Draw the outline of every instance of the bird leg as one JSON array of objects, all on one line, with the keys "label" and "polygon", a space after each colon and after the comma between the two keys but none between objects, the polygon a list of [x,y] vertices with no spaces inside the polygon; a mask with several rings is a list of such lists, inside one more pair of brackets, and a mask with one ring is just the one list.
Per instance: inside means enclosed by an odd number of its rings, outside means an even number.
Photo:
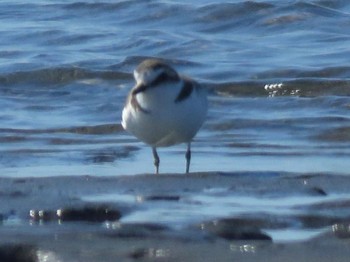
[{"label": "bird leg", "polygon": [[190,141],[187,145],[187,150],[185,155],[186,159],[186,172],[188,175],[189,171],[191,158],[191,145]]},{"label": "bird leg", "polygon": [[156,147],[153,147],[152,150],[154,159],[154,163],[156,170],[156,174],[159,174],[159,166],[160,160],[158,154],[156,150]]}]

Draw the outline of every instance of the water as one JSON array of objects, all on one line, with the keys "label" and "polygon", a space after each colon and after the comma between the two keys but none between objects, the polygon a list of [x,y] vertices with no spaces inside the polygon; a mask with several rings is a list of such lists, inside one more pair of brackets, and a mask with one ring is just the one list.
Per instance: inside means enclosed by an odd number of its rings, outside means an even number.
[{"label": "water", "polygon": [[[121,112],[128,89],[133,85],[132,69],[146,57],[160,57],[166,59],[180,71],[190,75],[212,90],[210,98],[211,103],[208,120],[194,144],[193,170],[201,171],[216,170],[277,170],[281,171],[346,173],[349,168],[349,97],[348,78],[350,69],[348,65],[350,35],[348,31],[350,5],[345,1],[239,1],[216,3],[208,1],[196,1],[190,4],[185,1],[107,1],[103,2],[87,1],[38,1],[34,3],[23,1],[1,2],[0,104],[2,108],[0,134],[1,147],[0,160],[4,175],[22,176],[80,174],[107,175],[129,174],[153,172],[149,149],[122,131],[119,124]],[[178,167],[183,147],[161,151],[163,172],[183,172]]]},{"label": "water", "polygon": [[[344,0],[264,1],[158,1],[23,1],[0,1],[0,37],[0,160],[1,176],[19,177],[81,175],[114,176],[154,172],[150,149],[122,130],[120,123],[125,97],[134,83],[131,71],[146,57],[163,58],[181,72],[193,77],[210,90],[210,107],[207,121],[193,143],[193,158],[191,167],[193,171],[252,171],[256,172],[277,171],[302,173],[319,172],[348,175],[350,148],[350,84],[349,49],[350,3]],[[159,150],[162,173],[181,173],[185,170],[184,145]]]}]

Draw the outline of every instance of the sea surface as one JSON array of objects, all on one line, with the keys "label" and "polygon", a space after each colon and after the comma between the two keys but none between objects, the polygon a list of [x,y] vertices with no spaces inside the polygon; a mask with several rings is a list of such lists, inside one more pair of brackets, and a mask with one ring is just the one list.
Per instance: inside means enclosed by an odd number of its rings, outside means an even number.
[{"label": "sea surface", "polygon": [[[134,84],[132,71],[144,58],[155,57],[163,59],[182,73],[192,77],[209,90],[210,107],[207,120],[193,142],[191,172],[267,172],[322,173],[337,175],[350,175],[350,2],[346,0],[306,0],[210,1],[206,0],[184,1],[151,0],[147,1],[94,1],[56,0],[18,1],[0,1],[0,176],[15,177],[63,176],[80,175],[105,176],[134,175],[154,172],[151,149],[124,131],[120,125],[121,113],[127,93]],[[168,148],[160,149],[161,173],[183,173],[185,169],[185,144]]]},{"label": "sea surface", "polygon": [[[132,70],[144,59],[150,57],[162,58],[182,73],[189,75],[210,89],[210,107],[207,121],[193,144],[193,171],[273,171],[320,172],[349,173],[350,167],[350,80],[350,32],[350,5],[349,1],[334,0],[330,1],[230,1],[97,1],[0,1],[1,38],[0,43],[0,107],[0,163],[3,176],[41,176],[82,174],[107,175],[150,173],[154,171],[150,149],[123,131],[120,125],[122,108],[128,91],[134,84]],[[184,146],[160,150],[162,172],[183,172],[185,167]]]}]

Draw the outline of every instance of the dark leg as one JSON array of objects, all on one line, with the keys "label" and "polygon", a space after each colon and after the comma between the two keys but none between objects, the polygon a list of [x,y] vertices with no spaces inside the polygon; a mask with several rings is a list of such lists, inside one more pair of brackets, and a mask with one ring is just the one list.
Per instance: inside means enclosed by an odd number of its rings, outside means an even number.
[{"label": "dark leg", "polygon": [[154,164],[156,168],[156,174],[159,174],[159,166],[160,160],[157,152],[155,147],[152,148],[152,149],[154,160]]},{"label": "dark leg", "polygon": [[191,157],[191,143],[189,142],[187,146],[187,150],[185,155],[186,159],[186,173],[190,173],[189,172]]}]

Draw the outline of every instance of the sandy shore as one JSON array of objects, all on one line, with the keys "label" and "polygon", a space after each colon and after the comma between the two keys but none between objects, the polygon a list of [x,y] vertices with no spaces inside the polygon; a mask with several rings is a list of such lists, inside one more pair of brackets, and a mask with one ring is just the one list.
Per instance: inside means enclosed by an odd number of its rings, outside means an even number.
[{"label": "sandy shore", "polygon": [[[1,178],[0,188],[1,202],[0,209],[2,225],[0,229],[0,262],[13,261],[348,261],[350,254],[349,244],[350,202],[345,196],[350,185],[350,177],[324,174],[245,173],[214,173],[195,173],[187,176],[182,174],[146,175],[111,177],[93,177],[87,176],[73,177],[15,178]],[[308,200],[318,200],[302,205],[296,203],[291,207],[296,213],[280,214],[250,210],[245,214],[228,216],[213,209],[211,214],[197,213],[190,209],[200,209],[208,203],[196,197],[204,194],[203,200],[211,196],[219,204],[220,200],[238,196],[273,199],[281,199],[281,204],[286,196],[296,196]],[[273,230],[287,233],[296,227],[302,231],[320,231],[315,237],[300,241],[275,241]],[[162,214],[169,208],[174,210],[170,215],[182,212],[181,223],[177,223],[177,216],[173,220],[166,214]],[[190,207],[189,211],[183,211],[183,207]],[[125,196],[135,196],[130,200]]]}]

